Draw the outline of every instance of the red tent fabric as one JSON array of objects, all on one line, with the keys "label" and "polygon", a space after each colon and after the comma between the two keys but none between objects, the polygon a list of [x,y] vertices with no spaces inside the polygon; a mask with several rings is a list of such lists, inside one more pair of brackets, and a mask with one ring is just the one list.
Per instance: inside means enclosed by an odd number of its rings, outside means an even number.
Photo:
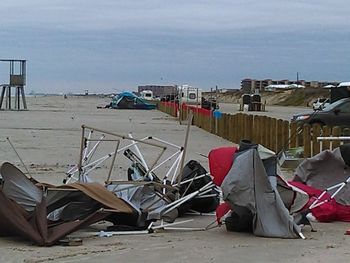
[{"label": "red tent fabric", "polygon": [[214,177],[213,181],[217,186],[221,186],[222,183],[225,177],[231,168],[233,161],[234,154],[238,151],[238,147],[219,147],[221,148],[216,148],[210,151],[208,158],[209,158],[209,166],[211,175]]},{"label": "red tent fabric", "polygon": [[[326,200],[330,200],[325,203],[319,206],[312,209],[311,210],[312,213],[319,222],[326,222],[339,221],[350,222],[350,206],[343,205],[336,202],[335,199],[330,199],[330,195],[327,193],[322,197],[321,201]],[[310,198],[309,202],[306,206],[307,209],[323,191],[309,186],[304,184],[300,182],[290,181],[289,183],[294,186],[302,190],[308,194]]]},{"label": "red tent fabric", "polygon": [[222,219],[231,209],[231,208],[228,202],[225,202],[221,204],[216,208],[216,214],[217,222],[220,226],[222,222],[221,218]]},{"label": "red tent fabric", "polygon": [[[209,164],[210,172],[213,177],[213,181],[217,186],[221,186],[222,183],[225,177],[231,168],[233,164],[233,160],[234,154],[238,151],[238,147],[222,147],[216,148],[211,150],[208,157],[209,159]],[[225,202],[217,206],[216,213],[217,222],[220,226],[222,222],[221,220],[231,209],[229,203]]]}]

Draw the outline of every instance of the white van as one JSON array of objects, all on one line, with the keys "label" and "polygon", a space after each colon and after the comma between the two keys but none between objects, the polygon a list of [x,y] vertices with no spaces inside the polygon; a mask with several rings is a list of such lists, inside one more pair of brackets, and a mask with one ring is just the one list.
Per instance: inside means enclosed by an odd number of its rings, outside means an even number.
[{"label": "white van", "polygon": [[188,85],[180,85],[182,86],[178,86],[178,95],[180,103],[192,104],[199,105],[201,104],[202,96],[202,91],[201,89],[192,87]]},{"label": "white van", "polygon": [[154,100],[153,96],[153,92],[150,90],[145,90],[140,92],[141,96],[142,99],[149,100]]}]

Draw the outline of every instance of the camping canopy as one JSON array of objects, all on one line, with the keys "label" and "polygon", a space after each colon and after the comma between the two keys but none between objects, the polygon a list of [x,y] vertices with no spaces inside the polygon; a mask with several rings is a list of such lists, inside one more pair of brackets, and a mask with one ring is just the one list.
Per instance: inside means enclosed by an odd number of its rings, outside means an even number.
[{"label": "camping canopy", "polygon": [[123,92],[114,97],[111,103],[111,107],[117,109],[155,109],[156,105],[148,102],[138,97],[134,94],[130,92]]},{"label": "camping canopy", "polygon": [[[92,224],[104,219],[110,218],[115,222],[120,214],[132,214],[134,209],[101,185],[96,183],[78,183],[57,187],[40,184],[36,184],[30,180],[18,169],[9,163],[4,163],[0,168],[0,173],[3,179],[3,184],[0,190],[0,236],[19,236],[30,240],[39,245],[49,246],[54,244],[63,237],[81,228]],[[109,210],[105,212],[105,208]]]},{"label": "camping canopy", "polygon": [[221,186],[223,191],[223,197],[225,201],[228,201],[233,211],[245,211],[241,208],[248,209],[253,216],[253,233],[258,236],[270,237],[293,238],[299,237],[300,229],[294,222],[293,218],[289,213],[278,192],[276,187],[272,185],[273,180],[270,181],[262,161],[257,150],[253,148],[245,151],[235,156],[234,163],[224,180]]},{"label": "camping canopy", "polygon": [[[307,185],[317,189],[323,190],[329,187],[345,181],[350,177],[350,171],[345,163],[340,151],[340,148],[336,148],[334,151],[326,150],[318,154],[311,158],[305,160],[297,167],[293,181],[302,182]],[[335,197],[335,199],[339,204],[346,205],[350,205],[350,186],[346,185]]]}]

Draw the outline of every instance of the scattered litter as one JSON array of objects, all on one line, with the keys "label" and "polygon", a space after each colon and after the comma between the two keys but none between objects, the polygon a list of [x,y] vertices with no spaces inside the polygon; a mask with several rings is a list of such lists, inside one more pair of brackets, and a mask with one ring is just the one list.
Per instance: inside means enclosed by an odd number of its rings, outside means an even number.
[{"label": "scattered litter", "polygon": [[100,237],[112,237],[113,235],[114,234],[110,232],[106,232],[101,230],[98,235]]},{"label": "scattered litter", "polygon": [[66,239],[62,239],[58,241],[59,246],[60,245],[67,246],[79,246],[83,244],[83,243],[82,239],[78,238],[64,238]]}]

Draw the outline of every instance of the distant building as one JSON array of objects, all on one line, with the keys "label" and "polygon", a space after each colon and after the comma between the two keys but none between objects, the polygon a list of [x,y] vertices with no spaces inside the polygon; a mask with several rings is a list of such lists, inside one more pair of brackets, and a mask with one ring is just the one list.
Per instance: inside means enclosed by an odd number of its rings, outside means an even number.
[{"label": "distant building", "polygon": [[241,90],[245,93],[254,93],[257,91],[263,91],[271,89],[271,87],[278,87],[278,85],[282,85],[280,87],[296,88],[300,88],[301,86],[307,88],[321,88],[328,85],[332,85],[336,86],[340,83],[339,82],[335,82],[315,81],[310,81],[300,80],[296,81],[284,80],[280,80],[264,79],[262,80],[252,79],[246,78],[248,79],[243,79],[241,82]]},{"label": "distant building", "polygon": [[166,95],[176,94],[177,92],[177,86],[175,85],[146,85],[142,86],[138,86],[138,93],[140,93],[145,90],[150,90],[153,92],[153,96],[156,97],[160,97],[160,98]]}]

